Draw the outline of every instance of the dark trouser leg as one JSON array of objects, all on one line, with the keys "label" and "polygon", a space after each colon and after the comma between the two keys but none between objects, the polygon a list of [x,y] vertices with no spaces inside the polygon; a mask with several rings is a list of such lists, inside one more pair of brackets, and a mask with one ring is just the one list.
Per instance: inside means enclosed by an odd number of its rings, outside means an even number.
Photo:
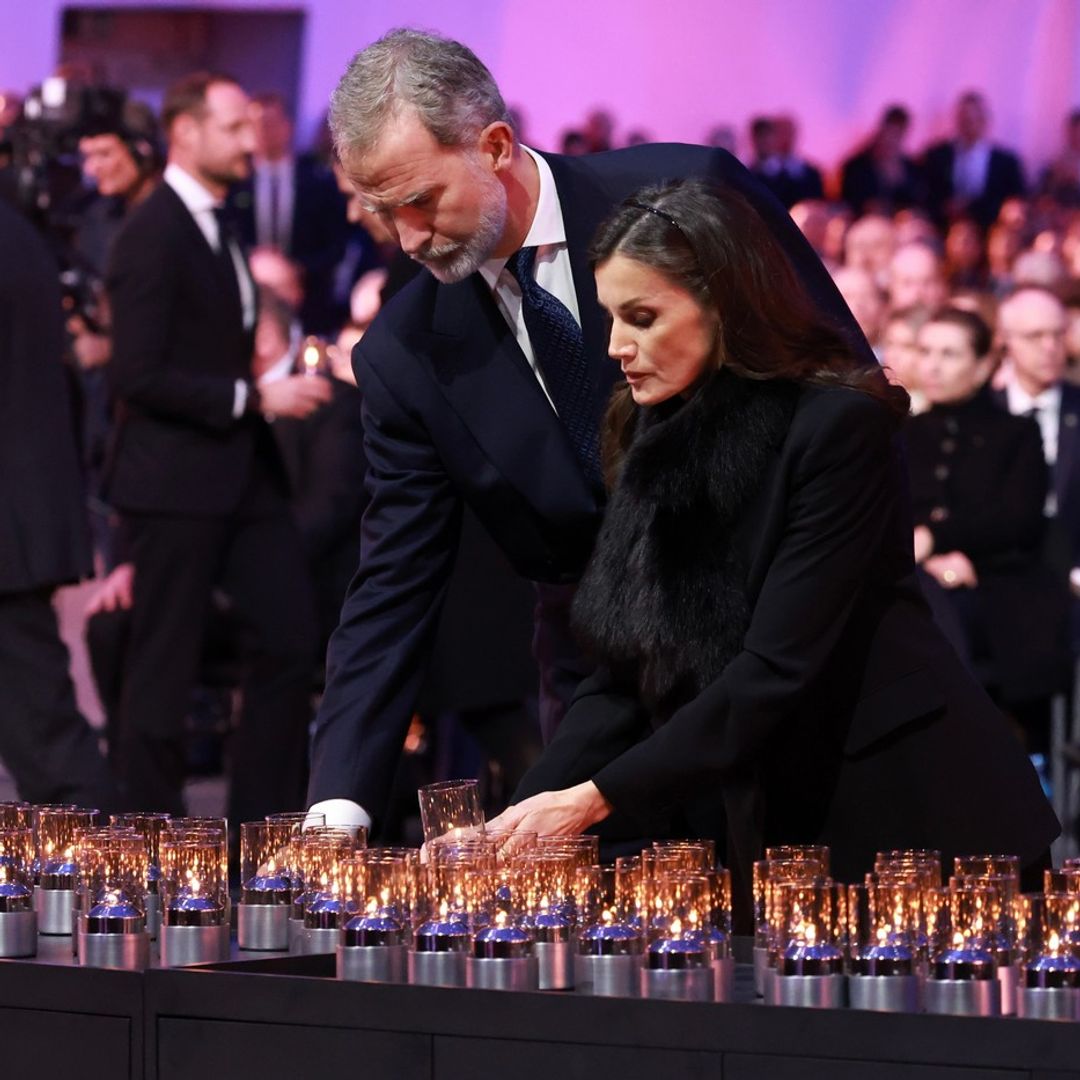
[{"label": "dark trouser leg", "polygon": [[99,752],[97,737],[78,710],[70,677],[68,652],[59,635],[49,589],[0,596],[0,756],[13,776],[21,798],[34,802],[72,802],[105,810],[115,807],[115,792],[104,760]]},{"label": "dark trouser leg", "polygon": [[99,611],[87,621],[84,632],[88,654],[98,693],[106,715],[106,735],[109,761],[115,763],[119,740],[117,723],[119,712],[131,625],[131,612],[127,610]]},{"label": "dark trouser leg", "polygon": [[230,745],[231,774],[229,820],[238,822],[259,819],[268,813],[302,808],[306,781],[308,729],[311,718],[311,699],[318,638],[312,589],[299,536],[282,500],[274,501],[272,511],[238,522],[231,539],[223,583],[252,644],[242,691],[242,713]]},{"label": "dark trouser leg", "polygon": [[227,524],[220,519],[133,515],[127,520],[135,572],[131,633],[127,653],[127,671],[118,719],[119,741],[116,757],[126,800],[131,809],[183,813],[182,787],[184,779],[184,722],[198,669],[212,583],[217,573]]}]

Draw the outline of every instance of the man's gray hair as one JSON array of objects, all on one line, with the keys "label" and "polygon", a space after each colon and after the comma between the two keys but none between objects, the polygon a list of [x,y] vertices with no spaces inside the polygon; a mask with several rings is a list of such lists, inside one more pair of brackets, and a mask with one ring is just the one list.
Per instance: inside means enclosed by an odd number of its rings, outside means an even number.
[{"label": "man's gray hair", "polygon": [[394,29],[355,55],[331,96],[329,122],[338,158],[351,154],[364,155],[374,146],[389,120],[403,107],[415,109],[426,127],[441,145],[460,146],[475,138],[484,127],[496,121],[511,122],[505,102],[490,72],[470,49],[458,42],[414,29]]}]

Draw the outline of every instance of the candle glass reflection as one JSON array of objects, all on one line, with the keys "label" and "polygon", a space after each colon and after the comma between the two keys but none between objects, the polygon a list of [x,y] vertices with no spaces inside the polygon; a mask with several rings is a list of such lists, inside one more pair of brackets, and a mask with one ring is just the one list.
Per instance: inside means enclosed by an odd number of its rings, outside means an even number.
[{"label": "candle glass reflection", "polygon": [[421,820],[425,844],[442,837],[456,837],[484,830],[484,816],[480,800],[478,780],[451,780],[422,786],[418,792]]},{"label": "candle glass reflection", "polygon": [[33,906],[33,870],[34,842],[31,828],[7,825],[0,827],[0,958],[30,957],[37,954],[37,918]]}]

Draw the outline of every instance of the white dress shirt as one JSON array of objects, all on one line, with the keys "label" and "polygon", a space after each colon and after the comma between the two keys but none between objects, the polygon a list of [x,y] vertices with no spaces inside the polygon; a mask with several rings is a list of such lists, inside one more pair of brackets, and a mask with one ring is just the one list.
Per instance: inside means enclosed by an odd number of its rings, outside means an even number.
[{"label": "white dress shirt", "polygon": [[[1039,425],[1045,460],[1052,471],[1057,461],[1061,405],[1061,386],[1056,384],[1034,397],[1020,386],[1014,374],[1006,384],[1007,405],[1010,413],[1021,416],[1034,416]],[[1043,512],[1049,517],[1055,517],[1057,512],[1056,493],[1050,484]]]},{"label": "white dress shirt", "polygon": [[[191,215],[213,251],[220,252],[221,246],[220,230],[214,212],[223,204],[192,175],[175,163],[169,163],[165,170],[163,178],[181,200]],[[242,253],[235,244],[230,243],[230,253],[239,285],[245,331],[254,328],[256,313],[255,288]],[[236,380],[233,407],[233,416],[239,419],[246,407],[248,390],[246,380]]]},{"label": "white dress shirt", "polygon": [[[535,161],[539,175],[539,190],[536,211],[522,247],[538,247],[533,273],[537,283],[562,302],[580,326],[581,320],[574,284],[561,206],[550,166],[541,156],[523,145],[521,149]],[[549,402],[551,398],[536,360],[525,325],[520,288],[512,273],[505,268],[509,258],[494,258],[485,262],[478,271],[491,289],[496,303],[510,327]],[[324,814],[328,826],[371,828],[371,816],[352,800],[337,798],[312,804],[310,812]]]},{"label": "white dress shirt", "polygon": [[958,143],[954,144],[953,187],[957,196],[970,199],[980,196],[986,185],[991,148],[990,143],[985,140],[980,140],[968,147],[963,147]]}]

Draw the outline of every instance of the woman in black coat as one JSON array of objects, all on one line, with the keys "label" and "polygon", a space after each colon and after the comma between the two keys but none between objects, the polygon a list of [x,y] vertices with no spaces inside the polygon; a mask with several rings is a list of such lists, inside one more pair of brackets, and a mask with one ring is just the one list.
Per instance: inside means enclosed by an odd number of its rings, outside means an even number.
[{"label": "woman in black coat", "polygon": [[877,370],[860,367],[849,343],[810,306],[782,253],[744,200],[696,181],[640,192],[603,225],[593,248],[599,298],[613,320],[609,351],[628,379],[611,403],[606,446],[614,486],[604,524],[575,602],[576,625],[602,666],[580,689],[559,731],[498,824],[548,833],[577,833],[610,817],[640,835],[693,834],[727,840],[727,863],[744,889],[764,843],[815,841],[832,845],[834,875],[851,881],[871,868],[876,849],[908,847],[1019,853],[1024,865],[1040,862],[1059,828],[1017,739],[934,626],[916,582],[905,472],[897,438],[908,397]]},{"label": "woman in black coat", "polygon": [[[1011,415],[995,402],[986,383],[993,366],[991,330],[977,314],[947,307],[933,314],[920,330],[917,343],[917,379],[931,407],[907,425],[916,560],[924,574],[922,585],[940,625],[969,667],[1005,707],[1023,716],[1039,714],[1032,704],[1066,687],[1068,675],[1065,629],[1068,596],[1066,585],[1042,560],[1048,477],[1038,425],[1030,418]],[[1045,749],[1045,730],[1040,732],[1033,749]]]}]

